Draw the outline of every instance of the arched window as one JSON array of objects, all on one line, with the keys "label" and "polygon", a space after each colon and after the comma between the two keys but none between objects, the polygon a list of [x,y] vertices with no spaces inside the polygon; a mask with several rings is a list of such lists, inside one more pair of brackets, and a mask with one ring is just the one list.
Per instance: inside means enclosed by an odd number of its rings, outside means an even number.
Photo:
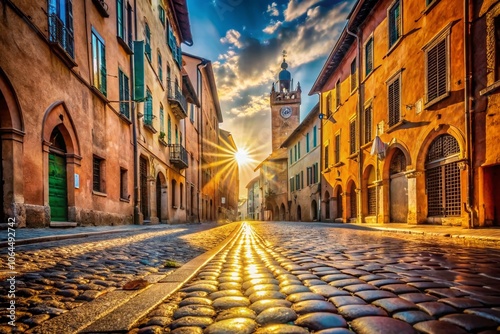
[{"label": "arched window", "polygon": [[428,216],[461,216],[461,191],[460,170],[458,166],[458,161],[460,150],[459,144],[455,138],[450,135],[441,135],[432,143],[427,154],[426,167],[426,184],[428,207]]}]

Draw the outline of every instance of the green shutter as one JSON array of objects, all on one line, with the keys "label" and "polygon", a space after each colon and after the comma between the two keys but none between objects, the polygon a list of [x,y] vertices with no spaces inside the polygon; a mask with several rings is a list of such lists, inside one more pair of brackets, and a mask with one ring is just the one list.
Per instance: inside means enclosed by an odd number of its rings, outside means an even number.
[{"label": "green shutter", "polygon": [[146,92],[145,85],[145,52],[144,41],[134,41],[134,97],[134,101],[141,101],[145,99]]}]

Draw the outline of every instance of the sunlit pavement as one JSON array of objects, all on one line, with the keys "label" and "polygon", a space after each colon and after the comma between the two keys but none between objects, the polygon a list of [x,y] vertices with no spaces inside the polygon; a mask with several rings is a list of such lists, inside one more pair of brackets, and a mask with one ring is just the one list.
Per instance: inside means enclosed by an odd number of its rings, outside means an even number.
[{"label": "sunlit pavement", "polygon": [[325,224],[295,223],[265,223],[246,223],[238,236],[175,295],[157,308],[129,333],[161,333],[169,330],[173,333],[328,333],[455,333],[495,333],[500,324],[500,250],[486,248],[467,248],[460,245],[434,242],[417,236],[392,238],[386,233],[333,227]]},{"label": "sunlit pavement", "polygon": [[[210,225],[177,226],[152,230],[139,230],[21,246],[16,252],[16,327],[9,326],[7,289],[9,285],[4,276],[0,285],[0,333],[22,332],[31,333],[216,333],[403,333],[496,333],[500,325],[500,254],[495,233],[463,235],[460,228],[422,226],[411,230],[402,225],[377,226],[312,223],[249,222],[244,224]],[[135,279],[146,279],[149,283],[132,291],[124,291],[124,284]],[[167,259],[187,264],[177,269],[165,264]],[[188,264],[205,256],[197,266]],[[484,240],[478,243],[466,240]]]}]

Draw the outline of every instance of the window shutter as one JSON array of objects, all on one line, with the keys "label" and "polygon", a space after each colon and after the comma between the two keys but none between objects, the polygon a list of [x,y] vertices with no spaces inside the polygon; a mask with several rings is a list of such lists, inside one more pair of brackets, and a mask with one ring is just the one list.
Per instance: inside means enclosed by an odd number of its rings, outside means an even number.
[{"label": "window shutter", "polygon": [[354,120],[350,122],[350,154],[351,154],[355,153],[356,149],[356,121]]},{"label": "window shutter", "polygon": [[400,80],[401,79],[397,78],[389,85],[388,89],[389,121],[389,126],[393,126],[400,121]]},{"label": "window shutter", "polygon": [[146,92],[145,85],[145,61],[144,56],[145,58],[144,47],[144,41],[134,41],[134,52],[133,56],[134,60],[134,101],[140,101],[144,100]]},{"label": "window shutter", "polygon": [[105,96],[107,93],[107,80],[106,63],[105,50],[105,46],[103,43],[99,43],[100,51],[100,57],[101,55],[100,64],[101,85],[100,89],[101,91]]},{"label": "window shutter", "polygon": [[364,142],[365,144],[371,141],[372,139],[372,107],[369,107],[365,109],[364,116],[364,124],[365,128],[364,135]]},{"label": "window shutter", "polygon": [[427,99],[427,103],[447,93],[447,65],[446,44],[446,40],[444,39],[427,52],[427,83],[428,85],[427,90],[428,94]]},{"label": "window shutter", "polygon": [[72,0],[68,0],[66,1],[67,7],[67,17],[68,15],[67,22],[67,27],[70,33],[73,34],[73,21],[72,4]]},{"label": "window shutter", "polygon": [[365,54],[366,63],[365,66],[365,75],[367,75],[372,72],[373,68],[373,38],[370,38],[366,45]]}]

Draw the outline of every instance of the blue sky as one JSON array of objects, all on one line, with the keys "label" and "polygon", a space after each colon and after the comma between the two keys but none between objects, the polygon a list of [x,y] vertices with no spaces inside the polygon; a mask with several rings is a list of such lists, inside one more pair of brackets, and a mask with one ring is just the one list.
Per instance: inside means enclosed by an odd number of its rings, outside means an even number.
[{"label": "blue sky", "polygon": [[287,51],[287,62],[295,84],[300,81],[302,89],[301,121],[318,101],[318,95],[308,96],[310,90],[346,22],[346,18],[355,0],[279,0],[275,1],[261,0],[257,1],[231,0],[187,0],[194,45],[190,47],[183,46],[183,50],[188,53],[210,59],[213,64],[224,122],[220,124],[221,128],[231,132],[237,146],[249,150],[255,163],[240,169],[240,194],[245,195],[245,186],[251,178],[258,175],[252,171],[259,163],[271,153],[269,91],[279,72],[283,50]]}]

